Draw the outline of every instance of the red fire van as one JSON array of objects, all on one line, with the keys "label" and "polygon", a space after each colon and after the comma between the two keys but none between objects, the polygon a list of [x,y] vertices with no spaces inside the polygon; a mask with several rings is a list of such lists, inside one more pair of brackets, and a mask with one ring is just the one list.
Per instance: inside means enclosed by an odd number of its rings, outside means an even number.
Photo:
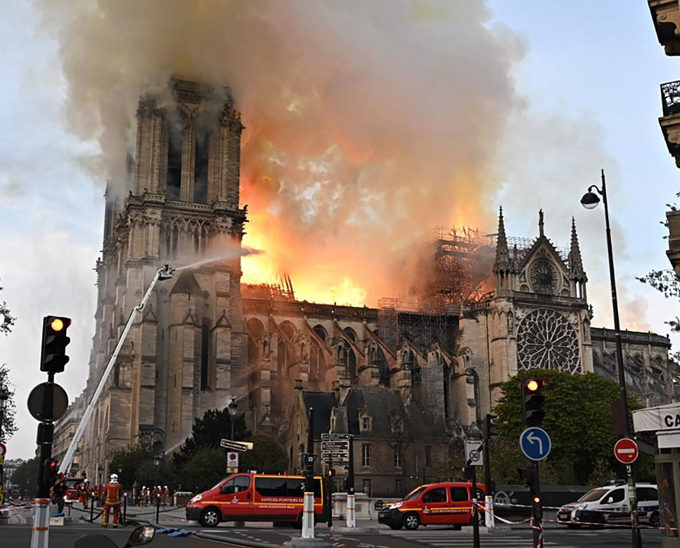
[{"label": "red fire van", "polygon": [[[459,529],[464,525],[469,525],[472,517],[472,484],[463,482],[442,482],[432,484],[422,485],[414,490],[401,501],[383,507],[379,513],[379,523],[388,525],[391,529],[416,529],[421,525],[453,525],[454,529]],[[484,485],[477,484],[477,499],[481,504],[484,500]]]},{"label": "red fire van", "polygon": [[[300,525],[302,521],[305,479],[301,476],[256,474],[250,473],[239,473],[226,478],[209,490],[197,495],[190,500],[186,507],[186,520],[199,521],[204,527],[215,527],[222,521],[270,521]],[[316,476],[314,480],[314,506],[316,522],[326,522],[330,513],[324,497],[322,477]]]}]

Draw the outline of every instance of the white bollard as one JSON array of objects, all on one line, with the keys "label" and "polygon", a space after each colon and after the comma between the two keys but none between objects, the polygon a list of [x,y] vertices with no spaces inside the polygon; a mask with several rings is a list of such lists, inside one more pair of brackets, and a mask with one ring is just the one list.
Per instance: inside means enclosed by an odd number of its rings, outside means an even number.
[{"label": "white bollard", "polygon": [[304,495],[303,514],[302,533],[302,538],[314,538],[314,492],[305,492]]},{"label": "white bollard", "polygon": [[485,497],[485,524],[487,528],[495,528],[494,516],[493,501],[493,496],[487,495]]},{"label": "white bollard", "polygon": [[32,533],[31,548],[48,548],[49,544],[49,521],[50,501],[49,499],[37,498],[35,501],[35,508],[33,528]]},{"label": "white bollard", "polygon": [[355,500],[355,494],[347,494],[347,513],[346,524],[348,528],[356,528],[356,523]]}]

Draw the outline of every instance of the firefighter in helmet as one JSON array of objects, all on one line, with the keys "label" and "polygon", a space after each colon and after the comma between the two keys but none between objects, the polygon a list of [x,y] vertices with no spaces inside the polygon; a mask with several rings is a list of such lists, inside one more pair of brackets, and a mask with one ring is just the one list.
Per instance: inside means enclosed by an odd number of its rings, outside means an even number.
[{"label": "firefighter in helmet", "polygon": [[120,509],[123,493],[123,486],[118,481],[118,474],[111,474],[109,483],[105,487],[104,491],[105,497],[105,503],[102,520],[102,526],[108,527],[109,511],[113,509],[113,527],[118,527],[120,516]]}]

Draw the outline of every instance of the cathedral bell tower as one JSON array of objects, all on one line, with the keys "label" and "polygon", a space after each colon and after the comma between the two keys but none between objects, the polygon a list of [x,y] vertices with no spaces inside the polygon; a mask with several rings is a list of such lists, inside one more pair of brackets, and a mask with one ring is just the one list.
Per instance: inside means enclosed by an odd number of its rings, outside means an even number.
[{"label": "cathedral bell tower", "polygon": [[155,452],[169,452],[178,447],[191,432],[194,420],[203,416],[205,410],[226,407],[230,397],[245,398],[246,341],[240,291],[240,253],[247,208],[239,208],[240,139],[243,127],[228,90],[175,79],[162,93],[145,95],[139,100],[133,146],[129,146],[127,182],[112,181],[107,187],[105,225],[102,257],[97,264],[99,296],[87,391],[91,395],[133,308],[139,304],[158,268],[166,263],[176,268],[211,259],[215,261],[178,271],[174,278],[159,283],[139,320],[132,327],[82,444],[83,460],[90,477],[95,477],[94,467],[109,460],[113,451],[142,440],[153,444]]},{"label": "cathedral bell tower", "polygon": [[[496,243],[496,257],[492,272],[495,285],[493,296],[487,301],[476,303],[464,312],[461,321],[460,348],[467,350],[459,359],[458,374],[473,368],[477,375],[478,394],[474,395],[469,386],[469,375],[458,381],[461,400],[468,402],[457,412],[461,424],[468,424],[491,409],[500,395],[500,386],[520,371],[530,369],[555,369],[575,374],[593,371],[590,317],[586,291],[587,277],[583,268],[575,225],[572,219],[570,247],[568,251],[558,250],[545,235],[543,211],[539,212],[538,237],[531,241],[517,238],[511,252],[504,224],[503,212],[501,208]],[[481,405],[481,410],[476,410],[475,405]]]}]

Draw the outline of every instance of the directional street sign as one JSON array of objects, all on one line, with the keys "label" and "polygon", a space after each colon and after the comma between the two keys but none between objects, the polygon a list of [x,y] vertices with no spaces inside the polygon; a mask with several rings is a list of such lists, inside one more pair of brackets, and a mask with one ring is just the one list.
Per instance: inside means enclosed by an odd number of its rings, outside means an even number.
[{"label": "directional street sign", "polygon": [[322,433],[321,435],[321,439],[324,440],[349,440],[350,438],[350,434],[334,433]]},{"label": "directional street sign", "polygon": [[349,440],[336,440],[332,441],[321,441],[321,447],[322,451],[349,451]]},{"label": "directional street sign", "polygon": [[465,459],[468,466],[483,466],[483,453],[482,449],[483,445],[483,441],[475,440],[471,441],[469,440],[465,442]]},{"label": "directional street sign", "polygon": [[253,442],[239,442],[226,439],[221,439],[220,446],[230,451],[235,451],[242,452],[253,449]]},{"label": "directional street sign", "polygon": [[551,440],[546,431],[538,427],[531,427],[524,430],[520,437],[520,446],[522,451],[527,458],[536,461],[540,461],[547,457],[551,449]]},{"label": "directional street sign", "polygon": [[622,438],[616,442],[614,450],[615,457],[623,464],[632,464],[638,458],[639,452],[637,443],[633,440],[629,438]]},{"label": "directional street sign", "polygon": [[327,459],[338,460],[349,460],[349,454],[345,452],[340,452],[322,451],[321,455],[322,459],[329,460]]}]

